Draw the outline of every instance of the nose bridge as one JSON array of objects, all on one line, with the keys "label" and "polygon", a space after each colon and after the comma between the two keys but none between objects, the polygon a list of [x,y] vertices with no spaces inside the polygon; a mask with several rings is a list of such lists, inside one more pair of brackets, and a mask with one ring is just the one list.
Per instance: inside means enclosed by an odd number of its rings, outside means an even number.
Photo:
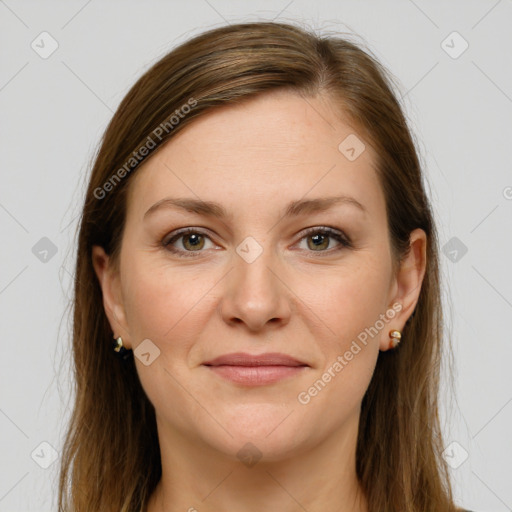
[{"label": "nose bridge", "polygon": [[289,318],[289,298],[285,287],[276,275],[279,271],[279,265],[277,256],[272,246],[272,237],[267,236],[264,241],[259,241],[248,235],[236,248],[236,252],[233,256],[233,270],[227,275],[227,286],[222,299],[221,309],[225,322],[242,321],[251,329],[258,329],[264,326],[269,320],[278,319],[286,323]]}]

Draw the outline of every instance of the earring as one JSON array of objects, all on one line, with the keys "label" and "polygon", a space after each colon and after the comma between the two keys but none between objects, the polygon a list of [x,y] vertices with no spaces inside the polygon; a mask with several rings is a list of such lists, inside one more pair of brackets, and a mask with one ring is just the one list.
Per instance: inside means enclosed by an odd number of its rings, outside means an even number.
[{"label": "earring", "polygon": [[397,330],[392,330],[389,332],[390,340],[389,345],[389,349],[393,349],[394,348],[400,343],[401,337],[401,332]]},{"label": "earring", "polygon": [[127,360],[133,353],[131,349],[127,349],[123,346],[122,337],[120,336],[114,339],[116,340],[113,343],[113,349],[116,357],[123,360]]}]

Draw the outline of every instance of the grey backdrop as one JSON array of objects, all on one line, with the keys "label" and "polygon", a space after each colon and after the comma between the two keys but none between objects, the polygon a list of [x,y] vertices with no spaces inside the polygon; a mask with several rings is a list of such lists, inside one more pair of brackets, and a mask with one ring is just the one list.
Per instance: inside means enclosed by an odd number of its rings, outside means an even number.
[{"label": "grey backdrop", "polygon": [[478,512],[512,511],[512,391],[511,380],[512,338],[510,326],[512,315],[512,165],[509,153],[512,145],[512,0],[452,1],[398,0],[382,2],[337,0],[308,2],[299,0],[230,2],[226,0],[191,0],[184,3],[86,0],[61,2],[0,1],[0,53],[1,164],[0,215],[2,242],[0,269],[1,352],[0,365],[0,511],[54,511],[58,459],[69,409],[69,321],[66,316],[74,270],[73,239],[87,172],[100,136],[124,94],[146,68],[175,45],[205,29],[231,22],[261,19],[297,20],[318,29],[356,32],[399,80],[407,112],[419,142],[440,233],[447,328],[451,328],[455,358],[455,397],[450,400],[448,380],[443,384],[443,418],[447,459],[451,467],[458,502]]}]

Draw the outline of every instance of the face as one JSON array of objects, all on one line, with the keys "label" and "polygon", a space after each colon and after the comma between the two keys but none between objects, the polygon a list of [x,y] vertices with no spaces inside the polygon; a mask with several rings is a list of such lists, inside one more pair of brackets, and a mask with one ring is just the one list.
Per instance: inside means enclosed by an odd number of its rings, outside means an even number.
[{"label": "face", "polygon": [[[289,92],[277,92],[211,112],[189,125],[142,166],[131,179],[119,269],[110,272],[108,259],[99,247],[94,247],[94,262],[103,290],[106,310],[115,336],[122,335],[125,346],[135,350],[135,361],[141,384],[156,410],[159,432],[233,456],[249,441],[269,460],[277,460],[336,438],[358,421],[360,404],[369,383],[380,351],[388,349],[390,329],[402,329],[416,302],[423,273],[415,271],[393,276],[384,198],[374,167],[377,157],[368,143],[336,114],[328,99],[320,97],[304,99]],[[365,143],[365,149],[354,159],[346,139]]]}]

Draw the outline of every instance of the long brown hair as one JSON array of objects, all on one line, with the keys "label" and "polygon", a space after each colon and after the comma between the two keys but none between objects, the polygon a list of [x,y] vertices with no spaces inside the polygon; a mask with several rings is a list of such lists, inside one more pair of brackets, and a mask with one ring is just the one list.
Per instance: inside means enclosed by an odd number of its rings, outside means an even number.
[{"label": "long brown hair", "polygon": [[455,510],[446,465],[441,456],[442,443],[438,412],[438,391],[443,320],[441,300],[437,234],[431,208],[425,192],[418,155],[401,106],[393,90],[394,80],[369,51],[341,36],[319,36],[306,29],[285,23],[257,22],[232,25],[210,30],[185,42],[160,59],[136,82],[121,103],[106,130],[93,166],[80,222],[74,287],[73,344],[75,387],[74,407],[64,446],[59,483],[59,510],[69,512],[137,512],[144,509],[162,473],[154,409],[140,385],[133,359],[122,363],[113,358],[111,329],[104,312],[101,288],[94,272],[91,255],[93,245],[101,245],[116,263],[119,254],[125,219],[127,187],[138,166],[193,120],[219,106],[236,103],[281,87],[308,98],[324,92],[364,138],[376,149],[378,177],[386,198],[387,218],[395,269],[408,252],[410,231],[421,227],[427,234],[427,268],[414,315],[407,322],[399,350],[380,353],[371,383],[363,399],[357,447],[356,470],[372,512],[447,512]]}]

